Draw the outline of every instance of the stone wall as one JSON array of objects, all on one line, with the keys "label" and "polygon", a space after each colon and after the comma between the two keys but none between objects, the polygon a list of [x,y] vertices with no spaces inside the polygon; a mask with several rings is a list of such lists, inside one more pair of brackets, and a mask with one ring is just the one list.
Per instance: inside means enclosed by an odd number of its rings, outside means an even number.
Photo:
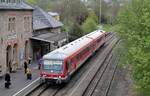
[{"label": "stone wall", "polygon": [[[29,39],[32,35],[32,11],[24,11],[26,10],[22,11],[21,10],[19,11],[12,11],[4,10],[2,11],[1,9],[0,14],[0,45],[0,66],[2,66],[2,74],[6,73],[7,70],[8,72],[7,63],[8,63],[7,60],[7,50],[8,46],[9,46],[11,50],[10,49],[10,54],[11,54],[9,58],[10,58],[11,62],[11,64],[14,63],[14,57],[13,53],[14,53],[13,47],[16,46],[17,46],[16,49],[18,51],[15,51],[16,53],[17,58],[14,65],[11,65],[11,67],[19,68],[23,65],[21,65],[21,61],[24,61],[25,57],[24,59],[25,52],[24,54],[25,49],[25,45],[28,41],[28,49],[27,47],[28,51],[29,52],[26,52],[28,56],[30,55],[32,51],[31,50],[30,41]],[[14,32],[9,32],[8,29],[8,22],[10,17],[15,17],[16,19],[16,31]],[[30,31],[28,32],[24,32],[24,18],[25,16],[29,16],[30,18],[31,24]]]}]

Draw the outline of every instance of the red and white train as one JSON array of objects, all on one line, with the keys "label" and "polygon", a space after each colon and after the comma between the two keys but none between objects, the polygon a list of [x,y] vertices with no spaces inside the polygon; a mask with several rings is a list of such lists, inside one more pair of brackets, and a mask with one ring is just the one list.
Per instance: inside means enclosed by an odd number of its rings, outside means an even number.
[{"label": "red and white train", "polygon": [[57,83],[67,82],[70,80],[70,76],[82,65],[83,65],[86,60],[101,46],[105,43],[106,34],[105,31],[101,30],[97,30],[95,31],[90,33],[72,42],[49,53],[43,56],[43,63],[41,66],[41,71],[40,75],[41,79],[45,82],[53,82],[53,81]]}]

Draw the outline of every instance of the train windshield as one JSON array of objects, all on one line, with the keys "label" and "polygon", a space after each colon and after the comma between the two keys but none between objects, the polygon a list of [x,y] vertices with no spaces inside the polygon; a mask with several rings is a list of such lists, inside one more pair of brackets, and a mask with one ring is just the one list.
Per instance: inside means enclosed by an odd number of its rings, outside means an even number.
[{"label": "train windshield", "polygon": [[63,61],[59,60],[44,60],[44,62],[43,69],[50,72],[51,73],[58,73],[56,74],[61,73],[63,72]]}]

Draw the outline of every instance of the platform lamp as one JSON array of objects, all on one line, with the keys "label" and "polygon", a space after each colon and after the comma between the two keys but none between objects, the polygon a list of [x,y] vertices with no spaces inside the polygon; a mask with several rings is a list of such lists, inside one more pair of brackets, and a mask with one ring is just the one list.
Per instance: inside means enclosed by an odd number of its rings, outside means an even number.
[{"label": "platform lamp", "polygon": [[100,5],[99,10],[99,29],[102,29],[101,19],[101,15],[102,11],[101,13],[102,0],[100,0],[99,4],[100,2],[99,7]]}]

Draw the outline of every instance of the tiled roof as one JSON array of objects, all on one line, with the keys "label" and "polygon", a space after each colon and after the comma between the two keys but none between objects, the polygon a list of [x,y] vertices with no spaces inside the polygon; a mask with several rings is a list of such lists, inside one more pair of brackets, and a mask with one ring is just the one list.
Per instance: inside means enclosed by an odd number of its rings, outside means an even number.
[{"label": "tiled roof", "polygon": [[0,4],[0,10],[33,10],[33,8],[27,4],[23,2],[19,3],[12,4],[11,3],[9,4]]},{"label": "tiled roof", "polygon": [[60,22],[56,20],[51,16],[43,10],[41,8],[37,7],[35,7],[33,13],[33,29],[36,30],[46,28],[55,28],[63,26],[64,25]]},{"label": "tiled roof", "polygon": [[49,26],[40,20],[38,20],[40,19],[34,16],[33,17],[33,29],[36,30],[40,29],[49,28]]}]

